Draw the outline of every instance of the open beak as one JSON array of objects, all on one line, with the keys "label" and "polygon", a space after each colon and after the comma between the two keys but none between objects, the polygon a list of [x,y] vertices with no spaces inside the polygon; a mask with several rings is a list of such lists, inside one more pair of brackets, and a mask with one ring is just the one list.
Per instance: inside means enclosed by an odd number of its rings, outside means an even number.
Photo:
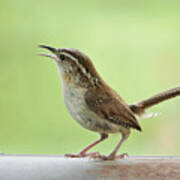
[{"label": "open beak", "polygon": [[57,61],[58,59],[58,53],[57,49],[49,46],[43,45],[39,45],[40,48],[43,48],[48,50],[52,52],[54,54],[52,55],[44,53],[40,53],[39,55],[52,58],[53,59]]}]

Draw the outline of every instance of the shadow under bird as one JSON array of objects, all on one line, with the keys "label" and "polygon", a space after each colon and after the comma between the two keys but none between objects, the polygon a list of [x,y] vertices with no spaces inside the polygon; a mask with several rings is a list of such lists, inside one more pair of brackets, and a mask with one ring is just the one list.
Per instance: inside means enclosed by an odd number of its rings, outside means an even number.
[{"label": "shadow under bird", "polygon": [[[90,58],[83,53],[78,50],[70,48],[61,48],[57,49],[49,46],[43,45],[38,46],[44,48],[51,51],[52,55],[48,54],[41,53],[42,56],[46,56],[52,58],[57,65],[60,75],[62,81],[64,101],[68,110],[72,116],[80,125],[89,130],[96,132],[100,134],[100,139],[91,144],[84,149],[78,154],[66,154],[67,157],[85,157],[89,156],[95,158],[99,158],[105,160],[112,160],[116,158],[123,158],[127,154],[116,155],[119,149],[123,142],[127,139],[130,134],[130,129],[132,128],[141,131],[141,128],[138,121],[145,113],[146,109],[161,102],[180,95],[180,87],[174,88],[163,92],[144,100],[131,105],[129,105],[103,80],[96,70]],[[112,133],[121,133],[122,137],[120,141],[112,152],[108,156],[102,155],[97,152],[87,153],[88,150],[98,144],[109,137],[107,135]]]}]

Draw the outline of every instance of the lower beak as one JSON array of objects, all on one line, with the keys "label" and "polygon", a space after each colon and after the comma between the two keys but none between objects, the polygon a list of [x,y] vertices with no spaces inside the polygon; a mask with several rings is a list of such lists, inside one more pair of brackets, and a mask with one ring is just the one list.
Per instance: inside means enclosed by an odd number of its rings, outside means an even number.
[{"label": "lower beak", "polygon": [[57,52],[57,49],[49,46],[43,45],[39,45],[40,48],[43,48],[48,50],[52,52],[54,54],[52,55],[44,53],[40,53],[41,56],[44,56],[49,57],[55,60],[57,60],[58,59],[57,54],[58,50]]}]

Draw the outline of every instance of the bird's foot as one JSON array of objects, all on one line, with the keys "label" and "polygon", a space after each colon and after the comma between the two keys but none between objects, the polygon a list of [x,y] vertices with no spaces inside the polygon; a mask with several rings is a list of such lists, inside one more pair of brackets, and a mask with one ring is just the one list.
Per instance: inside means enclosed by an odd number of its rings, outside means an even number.
[{"label": "bird's foot", "polygon": [[124,154],[117,155],[117,156],[113,154],[111,154],[107,156],[99,154],[98,154],[92,158],[98,159],[105,160],[111,160],[120,159],[124,159],[129,156],[128,155],[127,153],[122,153]]},{"label": "bird's foot", "polygon": [[99,152],[92,152],[90,153],[86,153],[72,154],[65,154],[66,157],[76,158],[89,157],[96,158],[100,156],[101,156]]}]

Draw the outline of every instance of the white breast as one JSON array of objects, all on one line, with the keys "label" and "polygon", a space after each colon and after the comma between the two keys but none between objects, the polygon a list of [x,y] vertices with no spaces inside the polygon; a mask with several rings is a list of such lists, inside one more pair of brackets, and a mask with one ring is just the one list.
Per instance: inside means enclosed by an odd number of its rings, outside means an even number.
[{"label": "white breast", "polygon": [[83,88],[78,86],[72,82],[66,82],[66,80],[62,78],[63,74],[63,73],[61,70],[63,69],[59,68],[62,81],[63,93],[64,101],[68,110],[74,119],[82,126],[87,129],[101,133],[115,133],[119,131],[119,128],[111,123],[106,121],[104,123],[104,119],[101,119],[97,114],[90,110],[85,101],[85,97],[84,97],[87,90],[88,89]]},{"label": "white breast", "polygon": [[84,90],[75,88],[71,86],[64,85],[63,89],[64,101],[67,107],[67,108],[71,114],[74,119],[76,120],[82,125],[84,124],[84,120],[82,118],[82,114],[84,114],[86,110],[86,104],[84,100],[84,96],[85,92]]}]

